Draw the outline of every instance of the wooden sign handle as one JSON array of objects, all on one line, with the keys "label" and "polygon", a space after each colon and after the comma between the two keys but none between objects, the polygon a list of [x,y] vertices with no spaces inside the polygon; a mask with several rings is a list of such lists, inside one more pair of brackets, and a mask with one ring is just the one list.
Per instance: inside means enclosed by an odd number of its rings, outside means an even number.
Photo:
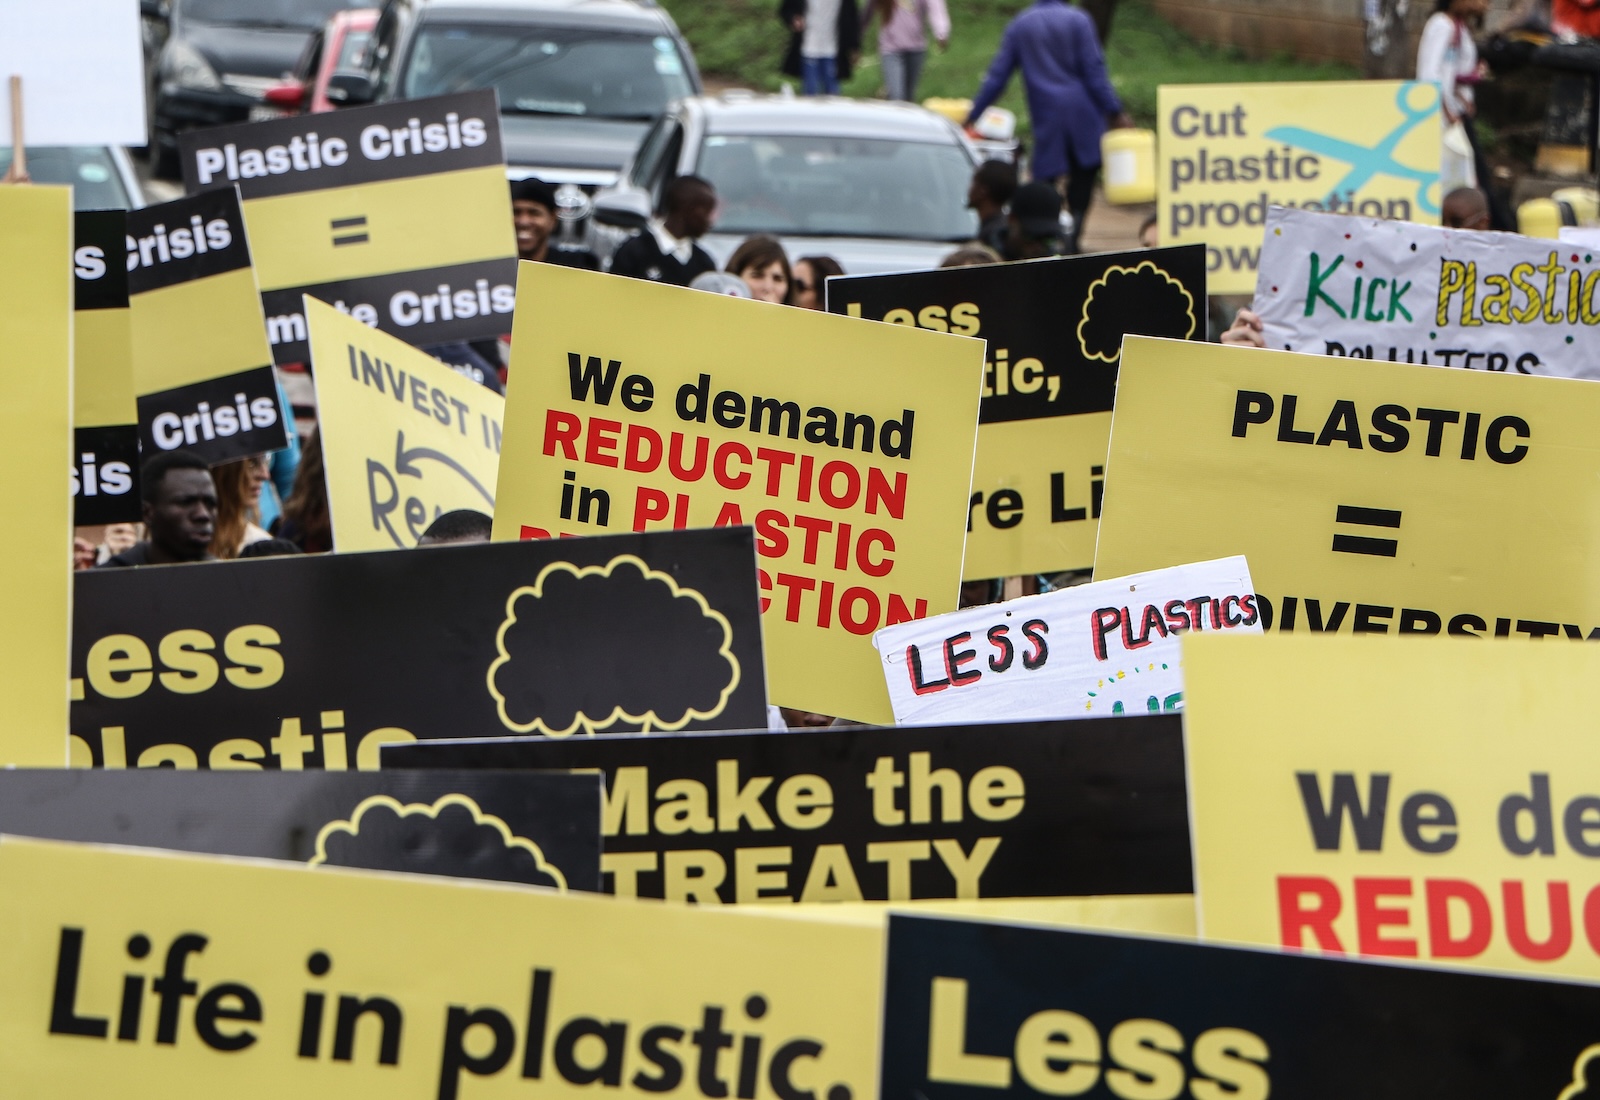
[{"label": "wooden sign handle", "polygon": [[3,178],[3,182],[13,184],[24,184],[32,182],[27,170],[23,123],[23,99],[22,78],[18,75],[11,75],[9,81],[11,120],[11,127],[13,142],[13,154],[11,163]]}]

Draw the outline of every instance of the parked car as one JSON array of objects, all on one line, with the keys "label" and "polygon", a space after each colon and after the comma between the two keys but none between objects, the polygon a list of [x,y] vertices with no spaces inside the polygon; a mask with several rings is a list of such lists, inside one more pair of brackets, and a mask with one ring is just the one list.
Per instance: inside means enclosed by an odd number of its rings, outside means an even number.
[{"label": "parked car", "polygon": [[649,0],[388,0],[375,30],[366,73],[359,78],[336,77],[333,85],[346,91],[350,102],[415,98],[487,88],[497,90],[509,177],[535,176],[557,185],[565,242],[582,239],[590,210],[590,196],[601,186],[613,183],[649,125],[673,100],[700,92],[700,78],[691,51],[669,15]]},{"label": "parked car", "polygon": [[149,73],[150,148],[155,175],[175,175],[177,164],[176,134],[188,129],[246,121],[269,87],[279,84],[303,53],[309,38],[334,12],[358,5],[340,0],[141,0],[141,10],[155,55]]},{"label": "parked car", "polygon": [[251,119],[327,112],[345,105],[346,89],[330,83],[335,74],[357,74],[363,71],[367,52],[379,14],[377,8],[360,8],[335,13],[324,26],[312,35],[289,77],[264,92],[262,104],[252,109]]},{"label": "parked car", "polygon": [[[25,151],[29,178],[36,184],[71,184],[74,189],[74,207],[78,210],[136,209],[146,205],[139,182],[126,152],[119,146],[28,147]],[[10,146],[0,146],[0,177],[9,169],[14,154]]]},{"label": "parked car", "polygon": [[930,268],[961,242],[974,238],[976,217],[965,205],[969,182],[979,158],[956,124],[919,106],[880,101],[760,95],[733,91],[717,97],[691,97],[675,103],[648,133],[618,184],[596,195],[596,221],[620,231],[640,227],[659,205],[664,185],[676,175],[693,174],[708,178],[718,190],[719,210],[715,230],[701,242],[722,265],[745,236],[760,233],[778,236],[791,257],[810,254],[832,254],[851,275]]}]

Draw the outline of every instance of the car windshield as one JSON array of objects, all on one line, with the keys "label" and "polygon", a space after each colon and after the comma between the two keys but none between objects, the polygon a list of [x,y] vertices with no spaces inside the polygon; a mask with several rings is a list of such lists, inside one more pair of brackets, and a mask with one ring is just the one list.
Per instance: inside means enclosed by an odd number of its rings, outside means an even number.
[{"label": "car windshield", "polygon": [[973,166],[959,145],[804,135],[710,135],[704,141],[696,171],[715,185],[721,205],[716,226],[718,233],[879,237],[957,241],[973,238],[977,221],[964,205]]},{"label": "car windshield", "polygon": [[349,31],[345,35],[335,67],[335,72],[346,73],[358,73],[364,70],[366,62],[366,51],[372,37],[371,31]]},{"label": "car windshield", "polygon": [[323,26],[332,15],[338,11],[364,5],[350,0],[182,0],[182,15],[198,22],[229,25],[315,29]]},{"label": "car windshield", "polygon": [[[27,148],[27,168],[31,180],[38,184],[71,184],[74,189],[74,208],[81,210],[106,209],[126,209],[130,207],[129,197],[108,148],[100,146],[66,147],[31,147]],[[0,147],[0,175],[10,168],[13,153],[9,146]]]},{"label": "car windshield", "polygon": [[498,91],[501,112],[647,120],[658,116],[671,100],[693,93],[677,44],[670,37],[612,33],[574,29],[431,25],[419,32],[405,72],[402,95],[409,99],[492,87]]}]

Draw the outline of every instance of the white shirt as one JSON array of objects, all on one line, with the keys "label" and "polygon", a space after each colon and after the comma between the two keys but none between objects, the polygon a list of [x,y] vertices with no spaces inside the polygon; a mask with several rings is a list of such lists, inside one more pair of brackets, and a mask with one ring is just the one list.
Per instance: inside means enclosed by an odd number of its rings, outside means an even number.
[{"label": "white shirt", "polygon": [[1441,91],[1441,100],[1446,111],[1459,118],[1465,115],[1475,99],[1471,83],[1457,83],[1460,77],[1470,77],[1477,72],[1478,60],[1476,46],[1471,34],[1446,13],[1437,11],[1427,20],[1419,42],[1417,60],[1417,80],[1439,84]]},{"label": "white shirt", "polygon": [[836,58],[838,51],[838,23],[841,0],[808,0],[801,46],[802,56],[806,58]]},{"label": "white shirt", "polygon": [[689,238],[682,239],[675,237],[667,230],[661,220],[652,219],[649,225],[650,230],[663,254],[673,256],[681,263],[687,264],[693,256],[695,241]]}]

